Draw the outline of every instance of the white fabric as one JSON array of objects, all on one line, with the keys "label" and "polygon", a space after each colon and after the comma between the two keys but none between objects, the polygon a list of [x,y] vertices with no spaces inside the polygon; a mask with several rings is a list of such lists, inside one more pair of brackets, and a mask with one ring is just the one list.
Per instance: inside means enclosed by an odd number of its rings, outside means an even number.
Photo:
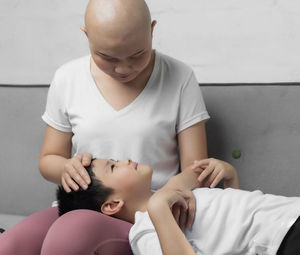
[{"label": "white fabric", "polygon": [[128,157],[137,162],[150,165],[154,170],[152,189],[156,190],[165,184],[167,180],[178,172],[179,164],[176,135],[183,130],[201,121],[209,118],[203,99],[202,94],[192,70],[184,64],[163,54],[156,52],[154,70],[145,88],[133,102],[119,111],[114,110],[106,101],[96,86],[90,72],[90,56],[83,57],[66,64],[57,70],[49,89],[46,110],[42,117],[45,122],[57,130],[74,133],[72,139],[74,155],[87,152],[98,158],[110,158],[118,160]]},{"label": "white fabric", "polygon": [[[187,239],[191,244],[196,254],[207,255],[246,255],[250,254],[261,255],[275,255],[284,237],[290,228],[300,215],[300,197],[287,197],[264,194],[260,191],[255,191],[251,192],[233,189],[214,189],[202,188],[194,190],[194,194],[196,198],[196,215],[192,230],[187,230],[185,233]],[[147,212],[137,212],[135,216],[135,223],[131,229],[129,235],[130,244],[135,255],[141,254],[146,255],[157,255],[162,254],[158,238],[153,225]]]}]

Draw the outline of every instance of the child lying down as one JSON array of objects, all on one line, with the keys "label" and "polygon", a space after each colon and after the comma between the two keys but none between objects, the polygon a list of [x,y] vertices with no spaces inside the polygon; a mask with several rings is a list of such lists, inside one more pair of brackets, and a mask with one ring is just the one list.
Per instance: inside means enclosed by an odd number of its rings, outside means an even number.
[{"label": "child lying down", "polygon": [[218,255],[225,254],[254,254],[265,255],[300,254],[300,197],[288,197],[264,194],[260,190],[252,192],[234,189],[238,184],[238,178],[235,169],[228,163],[214,159],[206,159],[206,165],[211,168],[215,164],[222,164],[227,171],[232,173],[230,179],[224,179],[224,189],[197,188],[192,191],[196,199],[196,210],[194,223],[191,229],[186,229],[183,233],[172,214],[173,206],[181,206],[184,210],[188,208],[187,203],[189,198],[179,190],[171,189],[168,184],[178,178],[184,178],[199,186],[197,178],[202,170],[191,168],[171,178],[165,186],[153,194],[150,189],[152,173],[151,167],[133,162],[129,159],[125,159],[119,162],[111,160],[93,159],[91,166],[87,168],[92,180],[87,190],[73,191],[67,194],[61,186],[57,192],[60,215],[76,209],[91,209],[130,222],[134,224],[129,233],[129,241],[134,254],[152,255],[165,254],[183,254],[187,255],[192,254]]}]

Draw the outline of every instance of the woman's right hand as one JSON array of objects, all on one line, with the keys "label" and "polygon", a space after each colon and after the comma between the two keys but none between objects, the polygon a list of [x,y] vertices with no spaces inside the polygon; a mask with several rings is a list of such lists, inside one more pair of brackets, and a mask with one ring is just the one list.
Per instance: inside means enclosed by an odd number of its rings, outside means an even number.
[{"label": "woman's right hand", "polygon": [[89,166],[91,163],[92,155],[88,153],[82,153],[84,154],[79,154],[72,158],[68,159],[64,167],[61,177],[61,183],[65,191],[69,193],[73,190],[76,191],[79,189],[79,186],[84,189],[87,189],[89,184],[91,183],[90,177],[85,168],[85,166]]}]

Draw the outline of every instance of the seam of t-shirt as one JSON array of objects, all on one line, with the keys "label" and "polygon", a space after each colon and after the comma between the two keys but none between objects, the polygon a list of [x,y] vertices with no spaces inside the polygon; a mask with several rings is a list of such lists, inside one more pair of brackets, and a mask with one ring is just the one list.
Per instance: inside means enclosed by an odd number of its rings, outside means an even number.
[{"label": "seam of t-shirt", "polygon": [[177,134],[184,130],[185,129],[195,124],[204,120],[206,120],[210,118],[210,117],[207,112],[208,111],[204,111],[204,112],[198,114],[194,116],[188,120],[178,126],[177,130]]},{"label": "seam of t-shirt", "polygon": [[42,119],[49,125],[53,127],[58,130],[65,132],[71,132],[72,130],[72,128],[61,124],[56,122],[51,118],[49,116],[47,112],[46,112],[42,115]]},{"label": "seam of t-shirt", "polygon": [[131,239],[129,239],[130,244],[131,246],[136,243],[137,243],[138,240],[142,238],[147,234],[151,233],[155,233],[156,232],[155,229],[145,229],[147,230],[143,230],[134,235],[135,236]]},{"label": "seam of t-shirt", "polygon": [[120,238],[109,238],[106,240],[101,242],[95,249],[95,251],[106,245],[113,243],[129,243],[127,238],[124,237],[124,239]]}]

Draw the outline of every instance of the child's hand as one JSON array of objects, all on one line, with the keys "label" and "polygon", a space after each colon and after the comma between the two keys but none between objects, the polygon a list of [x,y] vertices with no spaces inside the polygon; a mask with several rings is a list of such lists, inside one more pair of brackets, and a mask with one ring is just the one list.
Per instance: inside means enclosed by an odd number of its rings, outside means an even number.
[{"label": "child's hand", "polygon": [[176,204],[183,207],[186,211],[188,208],[187,201],[186,201],[189,197],[186,196],[182,191],[177,189],[177,190],[170,188],[162,188],[155,192],[154,194],[151,198],[152,200],[154,199],[167,203],[169,208],[171,208]]},{"label": "child's hand", "polygon": [[83,153],[85,154],[79,154],[74,157],[69,159],[65,165],[61,177],[61,183],[63,187],[66,192],[71,192],[71,189],[75,191],[79,189],[79,184],[83,189],[87,189],[89,182],[90,184],[90,179],[89,175],[84,167],[85,166],[89,166],[91,162],[92,156],[92,155],[88,153]]},{"label": "child's hand", "polygon": [[192,192],[193,187],[190,187],[189,182],[190,179],[193,179],[192,183],[196,183],[197,186],[199,186],[198,182],[195,180],[195,176],[191,178],[189,177],[192,175],[187,174],[187,170],[177,175],[172,177],[163,188],[165,189],[178,190],[187,198],[186,200],[188,208],[187,210],[183,209],[183,207],[182,206],[174,205],[172,208],[172,213],[176,221],[182,230],[184,231],[187,226],[190,230],[192,226],[194,221],[195,216],[195,212],[196,202],[194,195]]},{"label": "child's hand", "polygon": [[188,196],[182,191],[178,189],[175,189],[167,187],[163,187],[154,193],[150,199],[147,206],[148,210],[150,209],[152,213],[153,211],[157,212],[163,208],[166,204],[171,211],[176,221],[179,225],[182,231],[184,231],[185,227],[185,222],[181,222],[180,223],[181,219],[179,219],[179,214],[175,215],[174,214],[174,210],[179,212],[180,212],[180,216],[182,213],[186,216],[188,209],[188,204],[190,197]]},{"label": "child's hand", "polygon": [[181,204],[177,203],[176,204],[172,206],[172,213],[175,219],[182,231],[183,231],[187,228],[191,229],[192,226],[194,221],[195,216],[195,212],[196,202],[194,195],[191,190],[187,190],[181,191],[183,190],[177,190],[177,192],[180,192],[185,199],[186,201],[187,208],[183,207]]},{"label": "child's hand", "polygon": [[200,174],[198,178],[198,181],[204,185],[202,186],[213,188],[215,188],[219,182],[223,179],[224,179],[224,188],[229,187],[238,188],[238,184],[237,175],[235,168],[227,162],[212,158],[208,158],[210,159],[206,159],[198,161],[194,161],[194,166],[193,164],[192,169],[196,172],[200,171]]}]

